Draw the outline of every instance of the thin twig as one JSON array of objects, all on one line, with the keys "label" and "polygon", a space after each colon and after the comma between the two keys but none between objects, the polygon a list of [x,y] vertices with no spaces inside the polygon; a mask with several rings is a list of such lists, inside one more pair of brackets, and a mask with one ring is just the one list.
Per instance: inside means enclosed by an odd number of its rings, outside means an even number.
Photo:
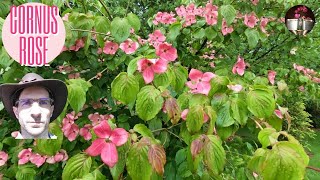
[{"label": "thin twig", "polygon": [[263,127],[255,120],[253,119],[251,120],[254,120],[254,121],[261,130],[263,130]]},{"label": "thin twig", "polygon": [[113,18],[112,17],[105,3],[101,0],[98,1],[101,3],[103,7],[106,11],[108,15],[109,20],[112,21]]},{"label": "thin twig", "polygon": [[177,135],[167,129],[166,130],[166,131],[176,137],[182,142],[183,142],[183,139],[182,139]]},{"label": "thin twig", "polygon": [[110,35],[105,33],[93,31],[91,30],[77,29],[71,29],[71,31],[75,31],[84,32],[89,32],[94,34],[98,34],[107,36],[111,36]]},{"label": "thin twig", "polygon": [[320,172],[320,169],[312,166],[307,166],[308,169],[311,169],[315,171]]},{"label": "thin twig", "polygon": [[[87,81],[89,82],[96,78],[98,76],[95,76],[91,78]],[[106,71],[108,67],[107,67],[100,72],[101,74]]]}]

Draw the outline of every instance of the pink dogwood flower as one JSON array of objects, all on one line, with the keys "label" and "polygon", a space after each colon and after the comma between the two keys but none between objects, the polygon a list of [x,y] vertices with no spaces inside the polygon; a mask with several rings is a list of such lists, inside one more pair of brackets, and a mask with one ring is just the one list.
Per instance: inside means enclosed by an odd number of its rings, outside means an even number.
[{"label": "pink dogwood flower", "polygon": [[175,48],[170,44],[165,42],[166,43],[161,43],[160,45],[156,47],[156,55],[163,59],[167,61],[174,61],[178,57],[177,53],[177,49]]},{"label": "pink dogwood flower", "polygon": [[41,155],[37,153],[35,154],[33,153],[30,157],[30,162],[34,164],[38,167],[39,167],[46,161],[46,157],[45,156],[41,156]]},{"label": "pink dogwood flower", "polygon": [[245,14],[244,20],[244,24],[249,27],[251,28],[255,28],[254,27],[257,23],[258,22],[258,18],[256,16],[254,12],[250,13],[252,14]]},{"label": "pink dogwood flower", "polygon": [[8,154],[6,152],[2,151],[0,151],[0,166],[2,166],[7,162],[8,158]]},{"label": "pink dogwood flower", "polygon": [[165,42],[166,38],[161,32],[160,30],[156,30],[151,34],[149,34],[149,37],[148,42],[155,47],[156,47],[160,44],[164,42]]},{"label": "pink dogwood flower", "polygon": [[59,153],[58,151],[54,157],[54,159],[56,162],[65,161],[68,159],[68,155],[66,151],[64,149],[60,149],[62,150],[59,150]]},{"label": "pink dogwood flower", "polygon": [[79,131],[79,129],[78,125],[74,123],[75,124],[72,124],[70,128],[65,131],[64,130],[64,135],[67,137],[70,142],[74,141],[78,135]]},{"label": "pink dogwood flower", "polygon": [[118,44],[110,41],[106,41],[108,42],[105,42],[105,45],[103,49],[103,52],[106,54],[114,55],[118,49],[119,48]]},{"label": "pink dogwood flower", "polygon": [[265,29],[267,25],[267,24],[269,21],[269,19],[264,17],[262,17],[260,21],[260,28],[263,33],[268,34],[266,30]]},{"label": "pink dogwood flower", "polygon": [[241,85],[237,84],[235,85],[227,85],[228,88],[236,93],[240,92],[243,88]]},{"label": "pink dogwood flower", "polygon": [[233,74],[240,74],[238,75],[243,76],[246,65],[243,58],[242,58],[239,54],[238,59],[235,65],[234,65],[232,70]]},{"label": "pink dogwood flower", "polygon": [[78,51],[79,49],[84,47],[85,45],[84,40],[85,39],[81,38],[77,40],[76,39],[75,45],[71,46],[69,49],[69,50]]},{"label": "pink dogwood flower", "polygon": [[104,120],[98,125],[93,128],[95,134],[99,137],[95,140],[94,140],[90,147],[89,147],[84,151],[91,156],[96,156],[101,155],[101,158],[103,162],[111,168],[112,167],[118,162],[118,153],[116,147],[116,146],[120,146],[126,143],[129,135],[127,131],[122,128],[116,128],[112,130],[107,121]]},{"label": "pink dogwood flower", "polygon": [[18,157],[19,159],[18,163],[19,165],[26,164],[28,161],[29,163],[30,158],[32,154],[31,150],[32,152],[32,149],[30,148],[26,149],[23,149],[23,150],[19,152]]},{"label": "pink dogwood flower", "polygon": [[225,19],[223,19],[222,24],[222,33],[224,36],[228,34],[233,32],[234,30],[232,26],[228,27],[227,22],[226,23]]},{"label": "pink dogwood flower", "polygon": [[93,137],[92,136],[90,132],[91,127],[92,129],[92,125],[88,124],[87,124],[82,128],[80,129],[79,133],[85,140],[89,140]]},{"label": "pink dogwood flower", "polygon": [[127,54],[131,54],[133,53],[138,49],[139,45],[138,43],[131,40],[132,39],[128,39],[126,40],[120,44],[119,48],[120,46],[120,50],[121,49]]},{"label": "pink dogwood flower", "polygon": [[155,72],[156,73],[160,74],[166,71],[167,69],[167,61],[163,59],[144,59],[146,58],[139,60],[137,63],[138,67],[138,71],[142,73],[145,83],[148,84],[153,81],[154,77]]},{"label": "pink dogwood flower", "polygon": [[276,72],[277,71],[269,70],[268,73],[268,79],[271,84],[274,85],[275,81],[273,80],[275,80]]},{"label": "pink dogwood flower", "polygon": [[189,72],[189,77],[191,81],[188,81],[186,84],[191,90],[192,93],[197,93],[201,94],[208,95],[209,92],[211,88],[210,81],[216,75],[211,72],[206,72],[204,73],[196,69],[191,69],[190,74]]}]

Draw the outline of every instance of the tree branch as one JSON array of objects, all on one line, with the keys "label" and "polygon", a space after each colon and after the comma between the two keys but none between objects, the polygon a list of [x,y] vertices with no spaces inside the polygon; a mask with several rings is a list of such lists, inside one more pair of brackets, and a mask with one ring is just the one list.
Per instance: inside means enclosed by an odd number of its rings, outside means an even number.
[{"label": "tree branch", "polygon": [[113,18],[112,17],[105,3],[101,0],[99,0],[99,1],[102,5],[106,11],[109,19],[111,22]]}]

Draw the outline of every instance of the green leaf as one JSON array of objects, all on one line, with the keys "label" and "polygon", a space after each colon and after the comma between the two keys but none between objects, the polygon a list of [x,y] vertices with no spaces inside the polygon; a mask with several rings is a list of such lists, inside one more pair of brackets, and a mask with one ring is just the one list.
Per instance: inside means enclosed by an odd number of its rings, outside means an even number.
[{"label": "green leaf", "polygon": [[83,153],[79,153],[70,158],[67,162],[66,165],[63,170],[62,177],[63,180],[71,180],[76,178],[80,178],[89,173],[90,171],[91,166],[92,162],[91,157]]},{"label": "green leaf", "polygon": [[200,94],[193,94],[189,100],[189,107],[200,105],[209,105],[210,103],[209,99],[206,95]]},{"label": "green leaf", "polygon": [[[95,16],[94,25],[96,32],[106,33],[110,31],[110,27],[111,27],[110,21],[106,17],[102,16]],[[96,37],[97,37],[97,41],[100,47],[103,48],[104,46],[104,39],[105,35],[97,34]]]},{"label": "green leaf", "polygon": [[205,34],[208,39],[210,40],[214,39],[217,35],[217,33],[214,29],[213,27],[207,27],[205,30]]},{"label": "green leaf", "polygon": [[83,88],[83,89],[86,93],[91,86],[92,86],[91,83],[81,78],[76,78],[78,79],[70,79],[65,81],[70,85],[77,85]]},{"label": "green leaf", "polygon": [[247,38],[249,44],[249,48],[255,48],[260,38],[259,32],[255,29],[248,29],[250,28],[246,29],[245,34]]},{"label": "green leaf", "polygon": [[117,147],[118,155],[118,161],[116,165],[112,168],[110,168],[111,176],[112,174],[113,179],[119,179],[123,173],[125,168],[127,156],[127,153],[131,144],[130,140],[129,142],[128,140],[127,143],[119,147]]},{"label": "green leaf", "polygon": [[222,127],[226,127],[231,126],[235,122],[231,115],[231,111],[230,107],[231,109],[230,101],[226,102],[219,110],[217,116],[217,126]]},{"label": "green leaf", "polygon": [[106,178],[98,169],[94,171],[85,175],[81,178],[74,179],[77,180],[105,180]]},{"label": "green leaf", "polygon": [[80,86],[75,84],[72,84],[67,86],[68,90],[68,101],[72,108],[76,113],[80,111],[85,103],[86,101],[86,94],[84,89]]},{"label": "green leaf", "polygon": [[133,75],[134,73],[137,69],[137,63],[141,58],[142,60],[142,56],[138,56],[140,57],[135,58],[130,61],[127,69],[127,73],[130,75]]},{"label": "green leaf", "polygon": [[182,110],[187,109],[189,106],[189,99],[190,99],[192,95],[186,92],[184,93],[183,93],[178,97],[177,102],[177,103],[181,109]]},{"label": "green leaf", "polygon": [[149,137],[154,139],[154,138],[153,134],[150,129],[149,129],[143,124],[136,124],[133,129],[134,131],[139,133],[140,134],[144,137]]},{"label": "green leaf", "polygon": [[169,42],[174,42],[176,39],[178,35],[180,35],[181,30],[182,26],[180,22],[176,22],[172,24],[169,27],[169,31],[167,35],[166,35],[168,43]]},{"label": "green leaf", "polygon": [[195,106],[190,107],[189,111],[187,115],[186,123],[188,131],[193,134],[194,133],[198,132],[201,128],[203,124],[204,118],[204,112],[203,107],[199,105],[195,105]]},{"label": "green leaf", "polygon": [[57,139],[36,139],[36,142],[37,146],[35,146],[35,150],[41,153],[42,154],[52,156],[56,154],[61,148],[62,143],[63,139],[63,133],[58,123],[58,121],[53,121],[49,126],[49,132],[57,136]]},{"label": "green leaf", "polygon": [[157,74],[155,74],[154,80],[153,82],[156,87],[163,86],[165,88],[167,88],[173,80],[174,73],[172,76],[172,72],[171,69],[168,69],[165,73]]},{"label": "green leaf", "polygon": [[175,76],[175,78],[172,82],[172,85],[174,89],[176,92],[180,92],[184,89],[185,85],[186,82],[188,77],[188,73],[187,69],[180,65],[176,66],[174,66],[172,70]]},{"label": "green leaf", "polygon": [[297,145],[289,142],[280,142],[274,147],[273,147],[271,151],[270,150],[264,162],[264,168],[260,170],[260,173],[264,179],[269,180],[273,179],[290,180],[295,180],[304,179],[306,166],[308,165],[304,163],[304,162],[300,155],[297,153],[295,149]]},{"label": "green leaf", "polygon": [[211,88],[210,92],[209,93],[210,98],[213,94],[214,94],[218,92],[224,92],[227,88],[228,83],[229,85],[229,79],[225,76],[217,76],[213,78],[212,78],[210,82]]},{"label": "green leaf", "polygon": [[259,132],[258,137],[259,142],[261,143],[263,148],[265,148],[269,146],[274,144],[274,143],[278,142],[278,138],[279,134],[275,129],[271,128],[265,128]]},{"label": "green leaf", "polygon": [[129,13],[126,18],[131,26],[132,26],[136,33],[140,30],[141,24],[140,20],[138,16],[132,13]]},{"label": "green leaf", "polygon": [[236,11],[232,5],[224,5],[222,6],[221,7],[221,13],[222,15],[225,19],[228,25],[231,25],[229,24],[233,23],[234,20],[236,16]]},{"label": "green leaf", "polygon": [[15,177],[18,180],[34,180],[36,173],[36,171],[34,169],[34,165],[23,165],[18,167],[18,170]]},{"label": "green leaf", "polygon": [[231,104],[232,116],[239,124],[244,125],[247,123],[248,116],[248,112],[245,101],[242,98],[238,97],[236,98],[232,98],[231,100]]},{"label": "green leaf", "polygon": [[194,37],[194,38],[198,39],[202,39],[206,34],[205,35],[205,30],[203,28],[199,28],[201,29],[196,30],[193,35]]},{"label": "green leaf", "polygon": [[259,118],[266,118],[272,115],[273,112],[275,108],[275,99],[274,99],[272,91],[268,89],[264,86],[255,86],[253,90],[252,91],[251,89],[247,95],[247,100],[248,110],[255,116]]},{"label": "green leaf", "polygon": [[148,85],[148,86],[143,87],[137,95],[136,108],[137,113],[140,118],[146,121],[150,120],[156,116],[161,109],[163,105],[164,101],[163,97],[161,95],[160,91],[155,88],[152,86]]},{"label": "green leaf", "polygon": [[148,180],[151,178],[152,172],[152,168],[148,160],[148,147],[144,145],[143,146],[140,142],[133,145],[128,153],[128,155],[126,163],[128,173],[132,179],[133,180]]},{"label": "green leaf", "polygon": [[111,84],[111,91],[112,97],[120,101],[125,104],[128,104],[135,101],[137,95],[139,91],[139,83],[137,79],[133,75],[129,75],[125,72],[120,72],[122,73],[118,74]]},{"label": "green leaf", "polygon": [[115,40],[119,43],[122,42],[127,39],[130,35],[130,25],[127,19],[125,18],[123,18],[117,17],[113,19],[111,23],[111,33],[113,37],[114,35]]},{"label": "green leaf", "polygon": [[218,175],[219,173],[223,171],[226,159],[226,154],[222,146],[222,143],[220,139],[216,136],[212,135],[208,135],[203,148],[203,159],[206,166],[210,173],[214,175]]}]

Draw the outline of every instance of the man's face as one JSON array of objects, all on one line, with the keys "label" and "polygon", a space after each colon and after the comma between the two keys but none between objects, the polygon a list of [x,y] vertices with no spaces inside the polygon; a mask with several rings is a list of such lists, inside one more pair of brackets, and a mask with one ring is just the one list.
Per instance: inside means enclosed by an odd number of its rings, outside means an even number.
[{"label": "man's face", "polygon": [[19,121],[21,128],[28,132],[31,135],[36,137],[40,135],[45,131],[48,127],[53,110],[53,105],[51,105],[48,91],[42,87],[28,87],[21,92],[17,105],[13,109],[16,116]]}]

